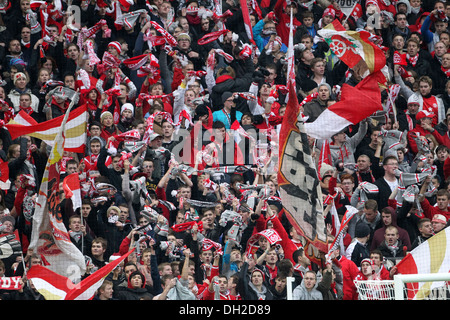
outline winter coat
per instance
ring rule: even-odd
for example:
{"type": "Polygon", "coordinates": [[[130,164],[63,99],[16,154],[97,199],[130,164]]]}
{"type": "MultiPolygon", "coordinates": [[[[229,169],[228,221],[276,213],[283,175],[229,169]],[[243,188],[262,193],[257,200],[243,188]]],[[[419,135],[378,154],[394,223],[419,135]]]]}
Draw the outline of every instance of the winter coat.
{"type": "Polygon", "coordinates": [[[323,296],[321,291],[318,290],[318,284],[320,284],[316,282],[315,286],[310,290],[308,290],[305,286],[305,282],[303,281],[302,280],[301,284],[296,287],[293,291],[292,295],[292,300],[323,300],[323,296]]]}

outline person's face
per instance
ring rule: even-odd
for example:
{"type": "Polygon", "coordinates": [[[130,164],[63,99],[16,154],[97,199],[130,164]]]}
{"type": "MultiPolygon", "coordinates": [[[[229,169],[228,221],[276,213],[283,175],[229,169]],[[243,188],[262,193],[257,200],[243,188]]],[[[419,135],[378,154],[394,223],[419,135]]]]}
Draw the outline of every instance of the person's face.
{"type": "Polygon", "coordinates": [[[311,27],[313,25],[313,21],[314,21],[312,17],[305,17],[303,20],[303,24],[307,27],[311,27]]]}
{"type": "Polygon", "coordinates": [[[372,209],[367,209],[365,208],[363,209],[366,219],[370,222],[374,221],[377,215],[377,211],[376,211],[372,209]]]}
{"type": "Polygon", "coordinates": [[[201,27],[203,31],[208,31],[209,29],[210,24],[209,19],[202,19],[201,23],[201,27]]]}
{"type": "Polygon", "coordinates": [[[354,185],[354,184],[351,179],[344,179],[341,184],[341,186],[342,190],[348,194],[349,194],[353,191],[354,185]]]}
{"type": "Polygon", "coordinates": [[[30,8],[30,1],[28,0],[23,0],[21,1],[20,2],[20,8],[22,12],[22,13],[26,13],[30,8]]]}
{"type": "Polygon", "coordinates": [[[437,158],[439,161],[443,161],[448,157],[448,153],[447,150],[439,150],[437,153],[437,158]]]}
{"type": "Polygon", "coordinates": [[[267,253],[266,258],[266,262],[272,264],[277,262],[278,258],[278,257],[275,250],[271,250],[267,253]]]}
{"type": "Polygon", "coordinates": [[[395,170],[398,169],[398,161],[393,159],[391,159],[386,163],[388,164],[384,165],[385,172],[391,175],[395,174],[395,170]]]}
{"type": "Polygon", "coordinates": [[[397,154],[399,163],[403,162],[404,159],[404,155],[403,150],[397,150],[397,154]]]}
{"type": "Polygon", "coordinates": [[[143,284],[141,276],[137,275],[134,275],[132,278],[131,276],[130,283],[133,288],[138,288],[142,287],[142,283],[143,284]]]}
{"type": "Polygon", "coordinates": [[[151,176],[154,170],[154,166],[153,162],[149,161],[144,161],[143,164],[142,168],[144,173],[151,176]]]}
{"type": "Polygon", "coordinates": [[[434,47],[435,49],[435,55],[439,57],[441,57],[447,52],[447,48],[443,42],[437,42],[434,47]]]}
{"type": "Polygon", "coordinates": [[[315,286],[316,282],[316,278],[314,274],[310,272],[309,272],[307,273],[306,273],[304,278],[303,279],[304,283],[305,281],[305,288],[308,290],[310,290],[315,286]]]}
{"type": "Polygon", "coordinates": [[[439,34],[442,32],[447,30],[447,28],[448,24],[444,22],[440,21],[436,21],[438,22],[435,22],[434,26],[435,26],[436,33],[439,34]]]}
{"type": "Polygon", "coordinates": [[[113,294],[113,286],[110,284],[106,284],[104,288],[102,292],[101,292],[103,297],[107,299],[111,299],[113,294]]]}
{"type": "Polygon", "coordinates": [[[85,218],[89,216],[91,209],[92,209],[90,205],[84,204],[83,204],[81,208],[81,212],[83,217],[85,218]]]}
{"type": "Polygon", "coordinates": [[[422,81],[420,82],[419,83],[419,90],[421,95],[424,96],[428,95],[431,91],[431,87],[429,83],[422,81]]]}
{"type": "Polygon", "coordinates": [[[124,273],[127,279],[128,279],[131,274],[135,271],[137,271],[136,267],[132,265],[129,265],[124,267],[124,273]]]}
{"type": "Polygon", "coordinates": [[[208,225],[212,225],[214,222],[214,212],[210,210],[209,210],[204,213],[203,218],[202,220],[208,224],[208,225]]]}
{"type": "Polygon", "coordinates": [[[445,11],[445,7],[443,3],[439,2],[436,2],[434,6],[434,9],[441,11],[445,11]]]}
{"type": "Polygon", "coordinates": [[[27,108],[31,106],[31,100],[30,96],[26,95],[21,95],[19,99],[20,107],[23,108],[27,108]]]}
{"type": "Polygon", "coordinates": [[[397,19],[395,23],[398,28],[402,29],[406,28],[408,24],[407,25],[407,20],[406,16],[407,15],[401,14],[397,16],[397,19]]]}
{"type": "Polygon", "coordinates": [[[189,30],[189,23],[187,19],[180,19],[179,24],[181,27],[183,32],[188,32],[189,30]]]}
{"type": "Polygon", "coordinates": [[[396,231],[392,229],[387,229],[385,233],[385,241],[386,241],[388,245],[392,245],[396,244],[397,241],[399,236],[397,231],[396,231]]]}
{"type": "Polygon", "coordinates": [[[77,169],[77,165],[72,163],[70,164],[66,167],[66,170],[69,175],[70,174],[75,173],[77,169]]]}
{"type": "Polygon", "coordinates": [[[411,7],[417,8],[421,6],[421,0],[410,0],[410,3],[411,7]]]}
{"type": "Polygon", "coordinates": [[[102,123],[105,127],[109,127],[113,125],[113,117],[109,115],[108,115],[104,117],[102,123]]]}
{"type": "Polygon", "coordinates": [[[272,68],[267,68],[267,70],[271,73],[267,76],[265,76],[266,83],[267,82],[272,83],[275,79],[277,76],[276,70],[272,68]]]}
{"type": "Polygon", "coordinates": [[[329,89],[325,86],[321,86],[318,90],[318,98],[323,101],[325,101],[329,99],[330,97],[330,93],[329,89]]]}
{"type": "Polygon", "coordinates": [[[178,213],[176,217],[175,225],[176,224],[184,223],[185,222],[185,218],[184,214],[180,213],[178,213]]]}
{"type": "Polygon", "coordinates": [[[446,224],[439,222],[435,221],[432,221],[432,226],[434,233],[436,233],[440,231],[445,228],[446,224]]]}
{"type": "Polygon", "coordinates": [[[121,171],[122,169],[120,165],[120,157],[114,157],[112,160],[112,165],[114,170],[117,171],[121,171]]]}
{"type": "Polygon", "coordinates": [[[74,218],[70,223],[69,227],[72,231],[79,232],[81,229],[81,219],[77,218],[74,218]]]}
{"type": "Polygon", "coordinates": [[[102,244],[98,242],[93,242],[91,246],[91,251],[93,256],[99,256],[103,255],[103,253],[107,250],[103,248],[102,244]]]}
{"type": "Polygon", "coordinates": [[[15,84],[15,88],[16,87],[20,89],[24,89],[26,86],[27,82],[25,77],[21,76],[20,78],[16,80],[15,84]]]}
{"type": "Polygon", "coordinates": [[[213,254],[212,254],[211,250],[206,250],[208,251],[203,251],[201,254],[201,258],[202,262],[206,264],[210,264],[211,263],[213,258],[213,254]]]}
{"type": "Polygon", "coordinates": [[[437,201],[437,205],[440,210],[447,210],[448,204],[449,203],[448,198],[447,196],[438,196],[436,200],[437,201]]]}
{"type": "Polygon", "coordinates": [[[191,43],[192,42],[188,40],[190,39],[182,38],[178,40],[178,45],[180,49],[186,50],[190,47],[191,43]]]}
{"type": "Polygon", "coordinates": [[[43,68],[47,69],[50,72],[52,72],[53,66],[53,64],[51,60],[47,59],[45,63],[43,64],[43,68]]]}
{"type": "Polygon", "coordinates": [[[367,262],[363,262],[362,264],[361,262],[361,270],[364,275],[367,276],[371,275],[373,270],[371,264],[367,262]]]}
{"type": "Polygon", "coordinates": [[[449,34],[445,33],[441,33],[439,37],[439,40],[443,42],[445,46],[447,46],[448,47],[450,43],[450,38],[449,34]]]}
{"type": "Polygon", "coordinates": [[[67,50],[67,54],[69,58],[73,60],[77,60],[79,56],[79,51],[77,46],[71,45],[67,50]]]}
{"type": "Polygon", "coordinates": [[[245,116],[242,116],[241,121],[242,125],[250,125],[252,123],[251,118],[251,117],[247,115],[243,115],[245,116]]]}
{"type": "MultiPolygon", "coordinates": [[[[98,136],[100,136],[101,132],[101,128],[100,127],[96,125],[92,125],[90,128],[90,133],[91,137],[98,136]]],[[[99,144],[100,146],[100,143],[99,144]]]]}
{"type": "Polygon", "coordinates": [[[218,129],[214,129],[214,136],[217,140],[222,141],[224,141],[226,136],[226,129],[224,128],[216,128],[218,129]]]}
{"type": "Polygon", "coordinates": [[[179,193],[181,194],[179,195],[185,199],[190,199],[191,197],[191,189],[189,188],[181,188],[179,193]]]}
{"type": "Polygon", "coordinates": [[[381,259],[380,255],[378,254],[372,253],[371,255],[370,253],[370,258],[374,263],[374,265],[379,266],[380,266],[382,262],[381,259]]]}
{"type": "Polygon", "coordinates": [[[325,72],[325,67],[324,62],[317,62],[313,67],[312,69],[313,73],[317,74],[318,75],[323,75],[325,72]]]}
{"type": "Polygon", "coordinates": [[[442,63],[441,61],[443,68],[448,69],[450,68],[450,54],[444,54],[442,58],[442,63]]]}
{"type": "Polygon", "coordinates": [[[411,57],[416,56],[416,55],[419,51],[419,47],[418,47],[417,43],[410,41],[407,46],[407,52],[411,57]]]}
{"type": "Polygon", "coordinates": [[[409,103],[407,107],[410,114],[417,114],[420,106],[418,103],[409,103]]]}
{"type": "Polygon", "coordinates": [[[420,232],[426,236],[431,236],[432,234],[432,226],[431,222],[425,222],[421,227],[419,230],[420,232]]]}
{"type": "Polygon", "coordinates": [[[163,87],[159,85],[154,85],[151,90],[151,94],[154,95],[162,95],[163,93],[163,87]]]}
{"type": "Polygon", "coordinates": [[[227,110],[231,110],[231,108],[235,107],[236,103],[235,105],[234,98],[232,96],[230,97],[226,100],[225,100],[224,104],[224,108],[229,109],[227,110]]]}
{"type": "Polygon", "coordinates": [[[192,101],[196,98],[195,93],[193,90],[187,90],[185,93],[185,105],[188,106],[192,106],[192,101]]]}
{"type": "Polygon", "coordinates": [[[269,244],[268,240],[266,238],[262,237],[261,236],[258,242],[261,249],[266,250],[268,248],[269,244]]]}
{"type": "Polygon", "coordinates": [[[128,207],[120,206],[119,209],[120,207],[119,219],[121,222],[125,222],[128,219],[129,215],[129,211],[128,207]]]}
{"type": "Polygon", "coordinates": [[[52,27],[48,28],[48,32],[50,37],[54,37],[58,36],[58,28],[54,26],[50,26],[52,27]]]}
{"type": "Polygon", "coordinates": [[[14,227],[12,223],[10,221],[7,221],[3,222],[3,224],[4,229],[3,232],[6,233],[12,233],[14,231],[14,227]]]}
{"type": "MultiPolygon", "coordinates": [[[[312,60],[315,57],[311,49],[305,49],[305,51],[304,51],[301,59],[303,62],[307,62],[312,60]]],[[[303,43],[303,40],[302,41],[303,43]]]]}
{"type": "Polygon", "coordinates": [[[43,84],[47,82],[50,78],[50,74],[49,74],[48,70],[41,70],[40,75],[39,73],[39,77],[38,79],[41,84],[43,84]]]}
{"type": "Polygon", "coordinates": [[[334,18],[332,15],[327,15],[323,17],[322,22],[325,25],[327,25],[333,22],[334,18]]]}
{"type": "Polygon", "coordinates": [[[262,272],[253,272],[251,277],[251,281],[253,285],[258,286],[262,285],[263,283],[263,277],[261,273],[262,272]]]}
{"type": "Polygon", "coordinates": [[[405,42],[403,37],[401,36],[395,36],[392,43],[393,45],[396,50],[402,50],[404,46],[405,42]]]}
{"type": "Polygon", "coordinates": [[[174,127],[168,122],[164,122],[162,126],[162,128],[163,136],[166,137],[170,138],[172,135],[174,131],[174,127]]]}
{"type": "Polygon", "coordinates": [[[391,225],[392,223],[392,215],[388,213],[384,213],[383,211],[382,216],[382,220],[385,226],[391,225]]]}
{"type": "Polygon", "coordinates": [[[21,31],[21,38],[22,38],[24,42],[29,42],[30,40],[31,34],[31,30],[28,28],[23,28],[21,31]]]}
{"type": "Polygon", "coordinates": [[[75,90],[75,78],[72,76],[66,76],[64,79],[64,85],[69,88],[75,90]]]}

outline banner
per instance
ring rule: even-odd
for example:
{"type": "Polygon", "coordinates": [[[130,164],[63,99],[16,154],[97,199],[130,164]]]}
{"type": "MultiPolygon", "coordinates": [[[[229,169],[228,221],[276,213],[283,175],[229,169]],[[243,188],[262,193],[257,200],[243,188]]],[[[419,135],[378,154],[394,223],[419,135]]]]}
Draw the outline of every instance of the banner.
{"type": "Polygon", "coordinates": [[[119,258],[99,269],[78,283],[73,283],[70,279],[52,271],[49,268],[38,265],[31,267],[27,274],[27,277],[32,283],[38,292],[44,296],[46,300],[90,300],[94,297],[96,290],[100,287],[107,276],[111,272],[135,250],[135,247],[119,258]]]}
{"type": "Polygon", "coordinates": [[[312,158],[307,135],[304,128],[304,124],[301,116],[295,89],[292,82],[289,82],[289,99],[281,127],[279,141],[279,162],[278,181],[280,193],[280,197],[287,217],[298,233],[306,238],[314,247],[323,252],[327,252],[327,248],[326,227],[323,212],[323,204],[322,193],[314,160],[312,158]]]}
{"type": "Polygon", "coordinates": [[[23,287],[23,281],[21,284],[21,277],[17,276],[18,277],[0,277],[0,290],[21,290],[23,287]]]}
{"type": "Polygon", "coordinates": [[[33,216],[31,238],[29,247],[33,249],[36,253],[43,256],[48,263],[48,268],[57,273],[63,276],[81,277],[85,272],[86,267],[84,255],[81,252],[72,242],[63,221],[61,214],[61,207],[59,191],[60,189],[60,178],[61,162],[65,144],[66,130],[66,125],[73,106],[74,102],[72,101],[58,129],[46,166],[36,203],[35,212],[33,216]]]}
{"type": "Polygon", "coordinates": [[[345,29],[339,21],[336,18],[334,21],[322,29],[318,31],[318,34],[323,37],[328,44],[333,53],[351,69],[352,69],[363,78],[369,74],[381,70],[386,64],[386,60],[384,52],[375,44],[370,40],[372,35],[370,32],[364,30],[356,31],[349,31],[345,29]]]}
{"type": "MultiPolygon", "coordinates": [[[[414,249],[404,258],[400,262],[396,264],[398,274],[422,274],[445,273],[450,273],[450,228],[447,227],[427,240],[414,249]]],[[[406,286],[408,289],[408,300],[421,300],[428,296],[433,289],[444,286],[446,281],[436,281],[434,282],[421,282],[407,283],[406,286]]]]}
{"type": "Polygon", "coordinates": [[[40,123],[36,122],[33,118],[23,111],[21,111],[7,124],[5,126],[8,130],[13,140],[22,135],[28,135],[43,140],[47,145],[54,146],[54,141],[62,125],[62,123],[66,115],[68,115],[65,126],[65,151],[83,153],[85,149],[88,115],[86,105],[78,107],[72,111],[67,110],[65,115],[60,116],[40,123]]]}

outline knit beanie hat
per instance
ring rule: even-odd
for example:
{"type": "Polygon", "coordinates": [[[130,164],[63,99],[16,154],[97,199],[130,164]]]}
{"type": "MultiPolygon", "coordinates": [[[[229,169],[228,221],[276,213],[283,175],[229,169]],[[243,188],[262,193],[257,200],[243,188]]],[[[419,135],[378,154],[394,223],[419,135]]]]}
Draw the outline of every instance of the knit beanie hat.
{"type": "Polygon", "coordinates": [[[122,114],[124,110],[129,110],[131,111],[133,116],[134,116],[134,106],[130,103],[126,103],[122,105],[121,110],[121,112],[122,114]]]}
{"type": "Polygon", "coordinates": [[[358,222],[355,228],[355,237],[358,238],[363,238],[369,235],[370,233],[370,228],[367,223],[363,222],[358,222]]]}
{"type": "Polygon", "coordinates": [[[117,41],[113,41],[109,43],[108,46],[109,47],[114,47],[117,51],[120,54],[122,51],[121,44],[117,41]]]}

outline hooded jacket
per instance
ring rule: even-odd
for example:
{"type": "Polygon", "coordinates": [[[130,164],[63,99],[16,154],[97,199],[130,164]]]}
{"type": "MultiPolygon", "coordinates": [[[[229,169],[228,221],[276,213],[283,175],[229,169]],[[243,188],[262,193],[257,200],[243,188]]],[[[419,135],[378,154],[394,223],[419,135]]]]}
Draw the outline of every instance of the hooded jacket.
{"type": "Polygon", "coordinates": [[[131,273],[128,279],[128,284],[126,289],[122,290],[120,290],[117,294],[117,299],[122,300],[142,300],[143,298],[148,299],[152,299],[153,295],[149,292],[148,288],[145,283],[146,283],[146,281],[145,277],[142,273],[138,271],[133,271],[135,272],[131,273]],[[142,286],[139,288],[133,288],[133,287],[130,280],[137,275],[139,275],[142,279],[142,286]]]}

